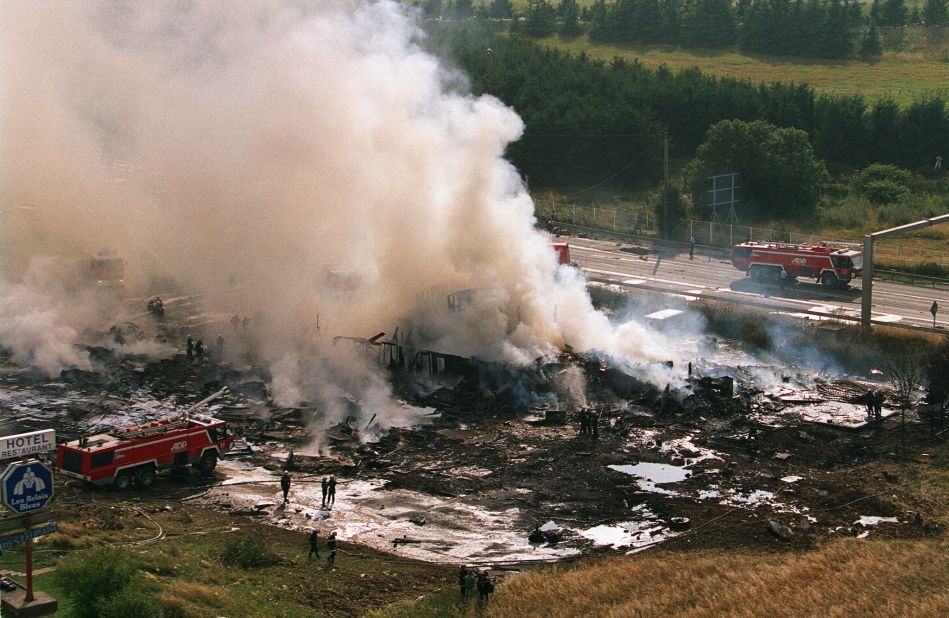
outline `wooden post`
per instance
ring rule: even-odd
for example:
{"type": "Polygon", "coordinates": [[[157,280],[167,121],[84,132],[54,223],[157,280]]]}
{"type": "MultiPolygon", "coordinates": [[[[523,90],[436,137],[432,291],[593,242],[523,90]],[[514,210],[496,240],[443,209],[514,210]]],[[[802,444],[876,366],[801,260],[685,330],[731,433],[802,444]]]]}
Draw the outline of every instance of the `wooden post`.
{"type": "Polygon", "coordinates": [[[25,556],[26,578],[26,592],[25,601],[30,602],[35,600],[33,589],[33,576],[32,553],[32,539],[25,540],[25,556]]]}

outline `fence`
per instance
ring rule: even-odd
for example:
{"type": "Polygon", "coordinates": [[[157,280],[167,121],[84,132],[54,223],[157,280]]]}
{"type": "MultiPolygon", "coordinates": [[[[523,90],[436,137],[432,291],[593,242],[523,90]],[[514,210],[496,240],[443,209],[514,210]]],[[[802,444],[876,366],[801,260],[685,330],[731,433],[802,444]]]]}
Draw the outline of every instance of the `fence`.
{"type": "MultiPolygon", "coordinates": [[[[810,234],[780,229],[749,226],[732,223],[688,219],[679,221],[679,238],[667,239],[686,243],[691,235],[700,246],[725,247],[748,240],[779,242],[794,244],[816,244],[826,241],[862,249],[862,237],[847,239],[820,237],[810,234]]],[[[635,212],[611,208],[558,203],[544,203],[538,202],[538,211],[552,221],[651,238],[659,238],[656,216],[647,209],[635,212]]],[[[909,246],[894,239],[876,242],[874,246],[874,261],[896,268],[932,264],[949,270],[949,249],[938,251],[909,246]]]]}

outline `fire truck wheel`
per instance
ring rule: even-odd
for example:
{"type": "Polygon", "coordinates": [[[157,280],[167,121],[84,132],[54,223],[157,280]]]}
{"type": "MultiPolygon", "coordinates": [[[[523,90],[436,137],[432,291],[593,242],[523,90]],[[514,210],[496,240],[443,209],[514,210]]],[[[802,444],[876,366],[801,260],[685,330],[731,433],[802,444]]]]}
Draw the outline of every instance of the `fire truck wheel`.
{"type": "Polygon", "coordinates": [[[826,288],[834,287],[838,285],[838,281],[837,277],[833,274],[829,272],[825,272],[821,277],[820,281],[822,286],[826,288]]]}
{"type": "Polygon", "coordinates": [[[217,457],[215,453],[210,452],[203,455],[196,466],[199,472],[203,474],[208,474],[212,473],[216,466],[217,462],[217,457]]]}
{"type": "Polygon", "coordinates": [[[125,491],[131,486],[132,476],[126,471],[119,472],[114,478],[112,485],[113,489],[120,491],[125,491]]]}
{"type": "Polygon", "coordinates": [[[155,482],[156,474],[153,466],[148,465],[136,469],[135,474],[135,481],[140,487],[147,488],[152,486],[155,482]]]}

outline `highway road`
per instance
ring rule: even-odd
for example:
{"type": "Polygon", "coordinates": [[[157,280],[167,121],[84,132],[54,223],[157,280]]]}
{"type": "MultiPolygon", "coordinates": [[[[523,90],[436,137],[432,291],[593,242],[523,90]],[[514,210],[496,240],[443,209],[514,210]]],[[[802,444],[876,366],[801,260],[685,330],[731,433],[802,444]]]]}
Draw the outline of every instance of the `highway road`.
{"type": "MultiPolygon", "coordinates": [[[[571,260],[579,264],[589,280],[672,294],[687,300],[702,298],[757,306],[780,312],[810,317],[817,319],[830,317],[859,318],[861,306],[861,279],[854,280],[849,288],[828,290],[810,280],[802,280],[784,287],[754,283],[719,253],[704,254],[698,249],[691,261],[686,250],[659,249],[660,253],[636,254],[644,247],[612,240],[598,240],[564,236],[557,240],[570,242],[571,260]]],[[[933,328],[933,318],[929,310],[935,300],[939,306],[936,322],[936,329],[949,331],[949,286],[933,288],[881,281],[874,281],[872,321],[876,324],[890,324],[933,328]]]]}

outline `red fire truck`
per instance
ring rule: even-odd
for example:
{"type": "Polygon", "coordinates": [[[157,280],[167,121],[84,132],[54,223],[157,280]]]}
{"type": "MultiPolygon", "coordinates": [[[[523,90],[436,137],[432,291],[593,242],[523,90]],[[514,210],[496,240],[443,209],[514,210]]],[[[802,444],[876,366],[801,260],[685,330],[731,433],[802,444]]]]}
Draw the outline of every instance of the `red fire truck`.
{"type": "Polygon", "coordinates": [[[56,469],[65,475],[84,480],[94,485],[110,485],[119,490],[126,490],[134,480],[141,488],[153,485],[158,470],[166,468],[184,468],[190,464],[204,474],[211,473],[222,455],[231,448],[235,437],[226,422],[208,416],[192,415],[170,419],[166,419],[83,438],[60,444],[56,452],[56,469]]]}
{"type": "Polygon", "coordinates": [[[124,285],[125,273],[125,260],[119,257],[116,252],[108,249],[100,249],[96,254],[88,256],[87,274],[95,286],[108,287],[116,287],[124,285]]]}
{"type": "Polygon", "coordinates": [[[558,264],[563,265],[571,265],[570,252],[569,244],[565,242],[551,242],[550,245],[556,252],[558,256],[558,264]]]}
{"type": "Polygon", "coordinates": [[[825,287],[845,286],[855,277],[862,273],[862,254],[858,251],[837,247],[824,243],[815,246],[765,242],[746,242],[733,246],[731,262],[737,269],[743,271],[755,281],[778,283],[783,279],[793,280],[799,277],[813,278],[825,287]]]}

